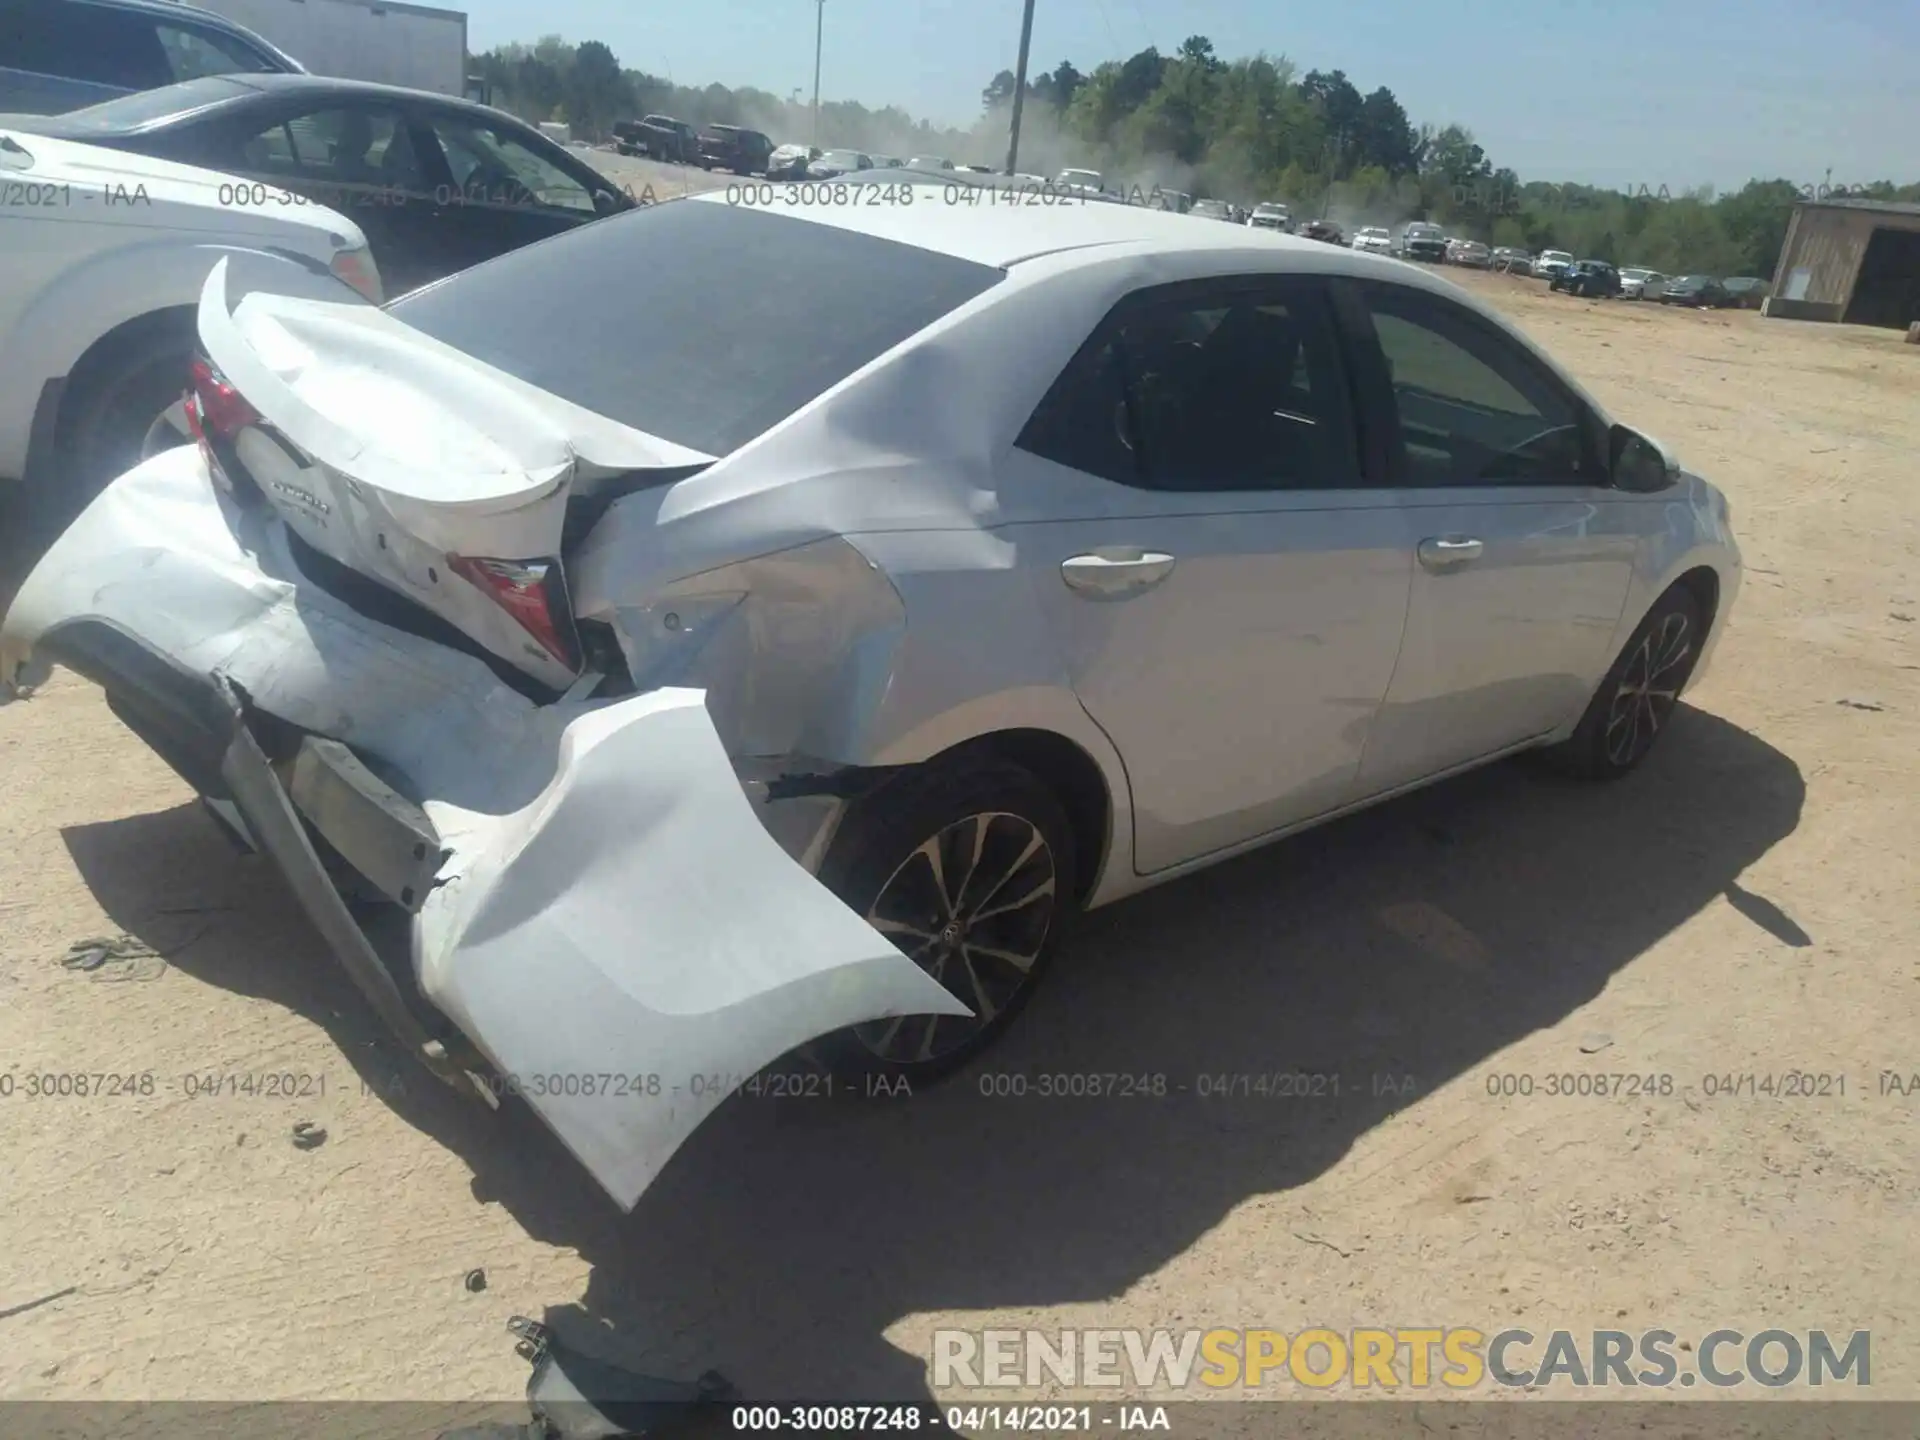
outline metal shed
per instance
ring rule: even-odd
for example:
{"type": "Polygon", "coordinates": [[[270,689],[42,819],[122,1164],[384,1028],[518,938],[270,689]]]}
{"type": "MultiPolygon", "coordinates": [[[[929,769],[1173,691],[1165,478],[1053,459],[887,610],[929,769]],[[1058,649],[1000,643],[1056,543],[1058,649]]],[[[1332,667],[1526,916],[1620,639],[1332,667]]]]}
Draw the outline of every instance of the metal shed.
{"type": "Polygon", "coordinates": [[[1920,204],[1854,200],[1799,202],[1791,218],[1764,313],[1770,316],[1905,328],[1920,318],[1920,204]]]}

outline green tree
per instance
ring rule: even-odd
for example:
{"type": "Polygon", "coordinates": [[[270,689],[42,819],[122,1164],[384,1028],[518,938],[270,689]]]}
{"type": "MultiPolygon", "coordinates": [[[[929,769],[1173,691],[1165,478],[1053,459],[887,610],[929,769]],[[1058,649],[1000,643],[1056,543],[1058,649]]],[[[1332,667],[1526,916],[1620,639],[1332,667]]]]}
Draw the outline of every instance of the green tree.
{"type": "MultiPolygon", "coordinates": [[[[1731,193],[1623,190],[1522,178],[1495,163],[1464,124],[1415,124],[1390,89],[1364,93],[1338,69],[1299,74],[1286,57],[1223,58],[1206,36],[1192,35],[1168,56],[1151,47],[1082,71],[1067,59],[1027,86],[1033,129],[1021,150],[1050,169],[1072,165],[1098,169],[1121,186],[1161,186],[1240,201],[1280,200],[1304,210],[1333,204],[1346,224],[1384,224],[1425,216],[1497,244],[1560,249],[1669,271],[1771,276],[1799,191],[1784,179],[1755,179],[1731,193]]],[[[587,138],[597,138],[622,116],[662,112],[691,122],[745,124],[785,141],[812,137],[812,108],[798,93],[784,98],[748,87],[680,86],[645,69],[622,67],[605,44],[550,35],[474,55],[468,68],[491,83],[495,104],[531,121],[564,116],[587,138]]],[[[983,114],[968,128],[940,126],[894,107],[874,111],[847,99],[821,105],[818,143],[893,154],[943,154],[960,161],[996,163],[1004,153],[1014,75],[1003,70],[982,89],[983,114]]],[[[1846,187],[1848,195],[1920,202],[1920,184],[1875,180],[1846,187]]]]}

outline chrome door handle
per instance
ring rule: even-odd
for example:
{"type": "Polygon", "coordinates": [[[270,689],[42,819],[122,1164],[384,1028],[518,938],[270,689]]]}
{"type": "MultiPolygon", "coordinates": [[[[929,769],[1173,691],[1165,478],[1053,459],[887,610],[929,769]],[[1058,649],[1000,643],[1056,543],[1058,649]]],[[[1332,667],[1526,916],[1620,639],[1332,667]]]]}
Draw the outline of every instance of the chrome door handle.
{"type": "Polygon", "coordinates": [[[1422,566],[1430,571],[1438,572],[1452,569],[1478,559],[1483,554],[1484,546],[1480,539],[1458,536],[1442,536],[1422,540],[1417,547],[1417,556],[1422,566]]]}
{"type": "Polygon", "coordinates": [[[1176,561],[1171,555],[1143,550],[1137,547],[1102,547],[1092,552],[1069,557],[1061,563],[1062,578],[1068,588],[1101,600],[1127,598],[1155,587],[1172,573],[1176,561]]]}

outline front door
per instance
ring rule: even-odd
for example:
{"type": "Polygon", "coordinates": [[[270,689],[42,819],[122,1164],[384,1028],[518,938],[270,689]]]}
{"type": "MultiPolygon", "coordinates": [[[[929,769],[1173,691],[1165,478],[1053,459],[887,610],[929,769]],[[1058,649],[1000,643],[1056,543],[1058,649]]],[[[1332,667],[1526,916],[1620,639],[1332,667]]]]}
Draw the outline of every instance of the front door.
{"type": "Polygon", "coordinates": [[[1579,714],[1612,656],[1607,652],[1627,594],[1636,545],[1633,512],[1646,501],[1609,488],[1597,423],[1573,394],[1516,340],[1450,299],[1395,284],[1357,286],[1361,345],[1378,344],[1365,366],[1390,388],[1396,454],[1415,554],[1408,621],[1394,678],[1369,742],[1360,781],[1369,795],[1396,788],[1547,733],[1579,714]]]}
{"type": "Polygon", "coordinates": [[[1014,450],[1005,490],[1067,497],[1044,522],[1008,526],[1080,701],[1117,747],[1131,785],[1136,869],[1149,874],[1258,837],[1341,805],[1351,797],[1368,731],[1391,676],[1406,610],[1411,548],[1392,492],[1363,485],[1350,396],[1331,312],[1319,282],[1296,276],[1158,286],[1123,301],[1067,369],[1014,450]]]}

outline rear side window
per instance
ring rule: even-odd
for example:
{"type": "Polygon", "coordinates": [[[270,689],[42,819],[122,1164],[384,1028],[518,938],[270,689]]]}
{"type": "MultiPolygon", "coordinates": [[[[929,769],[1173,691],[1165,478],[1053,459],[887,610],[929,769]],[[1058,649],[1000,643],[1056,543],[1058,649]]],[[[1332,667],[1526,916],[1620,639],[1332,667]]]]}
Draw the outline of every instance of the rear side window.
{"type": "Polygon", "coordinates": [[[1033,417],[1018,443],[1035,454],[1111,480],[1148,489],[1191,492],[1337,489],[1359,484],[1356,435],[1335,326],[1324,291],[1312,280],[1283,279],[1176,287],[1134,295],[1116,309],[1077,356],[1033,417]]]}
{"type": "Polygon", "coordinates": [[[249,136],[242,147],[241,166],[247,173],[342,185],[378,186],[397,192],[423,192],[427,187],[414,150],[410,131],[396,111],[375,108],[349,107],[319,110],[287,118],[249,136]]]}
{"type": "Polygon", "coordinates": [[[148,89],[173,83],[176,76],[152,18],[135,12],[65,0],[12,0],[0,9],[0,64],[35,73],[127,89],[148,89]]]}
{"type": "Polygon", "coordinates": [[[179,82],[226,74],[275,72],[280,68],[250,46],[233,36],[197,27],[182,27],[163,22],[156,28],[170,68],[170,80],[179,82]]]}
{"type": "Polygon", "coordinates": [[[390,311],[408,325],[565,400],[660,438],[712,455],[729,454],[870,362],[981,294],[1004,277],[997,268],[819,223],[747,207],[684,199],[636,209],[506,254],[395,301],[390,311]]]}

